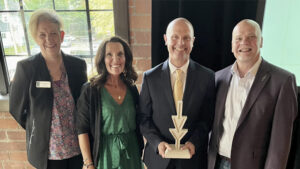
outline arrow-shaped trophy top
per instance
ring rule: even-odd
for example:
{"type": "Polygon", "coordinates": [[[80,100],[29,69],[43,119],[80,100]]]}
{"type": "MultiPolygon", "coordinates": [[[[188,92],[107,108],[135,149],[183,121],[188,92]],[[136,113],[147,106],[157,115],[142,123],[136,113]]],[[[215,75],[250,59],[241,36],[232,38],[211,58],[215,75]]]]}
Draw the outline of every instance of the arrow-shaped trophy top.
{"type": "Polygon", "coordinates": [[[169,145],[172,147],[174,147],[174,150],[170,150],[169,152],[168,148],[165,153],[167,158],[183,158],[187,159],[191,158],[189,150],[186,149],[182,150],[179,148],[181,147],[180,143],[181,139],[185,136],[188,131],[188,129],[183,129],[183,127],[187,119],[187,116],[183,116],[182,113],[183,101],[182,100],[175,102],[177,115],[171,115],[173,122],[175,128],[169,128],[170,133],[171,133],[175,140],[175,145],[171,144],[169,145]]]}
{"type": "Polygon", "coordinates": [[[179,101],[177,101],[177,116],[172,116],[173,124],[174,122],[175,129],[169,129],[171,133],[175,139],[175,145],[176,149],[180,149],[180,141],[183,137],[188,131],[187,129],[183,129],[184,123],[186,122],[187,118],[186,116],[182,116],[182,109],[183,101],[181,100],[179,101]]]}
{"type": "Polygon", "coordinates": [[[175,116],[173,115],[172,117],[173,123],[175,127],[177,130],[181,130],[183,127],[187,119],[187,117],[186,116],[182,116],[182,112],[183,102],[182,100],[178,101],[177,102],[177,115],[175,116]]]}

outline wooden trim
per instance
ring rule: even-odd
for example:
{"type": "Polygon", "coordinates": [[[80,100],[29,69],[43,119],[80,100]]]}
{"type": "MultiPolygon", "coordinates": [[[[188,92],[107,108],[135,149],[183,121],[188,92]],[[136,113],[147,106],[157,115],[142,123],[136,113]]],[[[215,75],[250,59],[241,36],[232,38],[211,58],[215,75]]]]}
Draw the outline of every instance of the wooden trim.
{"type": "Polygon", "coordinates": [[[128,0],[113,0],[113,10],[114,16],[115,34],[117,36],[119,36],[125,40],[129,43],[130,43],[129,32],[129,19],[128,4],[128,0]]]}

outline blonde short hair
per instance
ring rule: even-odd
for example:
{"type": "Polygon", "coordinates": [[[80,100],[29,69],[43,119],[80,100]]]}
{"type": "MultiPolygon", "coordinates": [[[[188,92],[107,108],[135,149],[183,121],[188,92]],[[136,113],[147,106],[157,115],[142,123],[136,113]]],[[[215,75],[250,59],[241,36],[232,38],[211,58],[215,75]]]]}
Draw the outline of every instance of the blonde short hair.
{"type": "Polygon", "coordinates": [[[40,9],[36,11],[32,14],[32,15],[29,22],[29,29],[32,37],[36,40],[37,30],[39,23],[43,21],[49,21],[49,22],[57,24],[59,28],[59,30],[60,32],[63,28],[63,24],[62,20],[55,11],[56,10],[48,9],[40,9]]]}

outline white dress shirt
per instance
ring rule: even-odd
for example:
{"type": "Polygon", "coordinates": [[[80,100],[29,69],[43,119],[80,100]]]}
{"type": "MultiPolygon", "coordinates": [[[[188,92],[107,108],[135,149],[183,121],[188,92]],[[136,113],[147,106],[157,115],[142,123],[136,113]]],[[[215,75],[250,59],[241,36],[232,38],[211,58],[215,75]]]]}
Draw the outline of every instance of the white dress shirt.
{"type": "Polygon", "coordinates": [[[226,157],[231,158],[231,151],[233,139],[240,116],[246,100],[254,80],[262,59],[259,57],[258,61],[253,65],[251,69],[247,72],[243,78],[240,77],[237,67],[237,63],[235,62],[232,67],[231,69],[232,77],[228,91],[226,100],[225,105],[225,115],[224,119],[223,124],[224,131],[220,141],[219,150],[219,154],[226,157]]]}
{"type": "Polygon", "coordinates": [[[183,87],[183,93],[184,93],[186,81],[187,74],[188,64],[189,66],[189,61],[188,59],[187,63],[185,63],[182,67],[178,68],[171,63],[169,58],[169,66],[170,72],[170,76],[172,91],[173,91],[176,79],[176,70],[179,69],[182,71],[183,75],[180,77],[182,77],[181,81],[182,79],[183,87]]]}

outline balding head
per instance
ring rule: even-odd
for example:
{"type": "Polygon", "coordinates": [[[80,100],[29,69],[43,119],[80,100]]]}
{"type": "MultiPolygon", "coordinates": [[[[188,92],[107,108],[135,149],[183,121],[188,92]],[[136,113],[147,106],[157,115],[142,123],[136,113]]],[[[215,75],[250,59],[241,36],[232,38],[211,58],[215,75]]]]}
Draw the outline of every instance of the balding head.
{"type": "Polygon", "coordinates": [[[245,19],[241,21],[234,27],[232,34],[232,51],[236,59],[239,68],[243,67],[245,68],[243,72],[245,73],[246,72],[256,63],[260,56],[260,48],[262,47],[262,43],[261,30],[259,25],[254,21],[249,19],[245,19]]]}
{"type": "Polygon", "coordinates": [[[167,47],[169,54],[169,58],[171,63],[178,68],[184,65],[189,60],[190,54],[192,50],[194,41],[194,32],[192,24],[186,19],[184,18],[177,18],[170,22],[167,28],[166,33],[164,36],[165,43],[167,47]]]}
{"type": "Polygon", "coordinates": [[[241,27],[247,25],[248,25],[254,28],[257,34],[258,39],[262,38],[261,37],[261,30],[260,26],[256,21],[249,19],[244,19],[242,20],[235,26],[233,30],[232,35],[241,27]]]}
{"type": "Polygon", "coordinates": [[[177,18],[171,21],[168,25],[166,30],[166,34],[167,36],[170,31],[174,26],[174,25],[182,23],[184,23],[189,27],[191,34],[192,32],[192,37],[194,37],[194,30],[192,24],[187,19],[180,17],[181,18],[177,18]]]}

